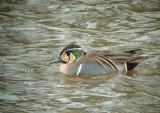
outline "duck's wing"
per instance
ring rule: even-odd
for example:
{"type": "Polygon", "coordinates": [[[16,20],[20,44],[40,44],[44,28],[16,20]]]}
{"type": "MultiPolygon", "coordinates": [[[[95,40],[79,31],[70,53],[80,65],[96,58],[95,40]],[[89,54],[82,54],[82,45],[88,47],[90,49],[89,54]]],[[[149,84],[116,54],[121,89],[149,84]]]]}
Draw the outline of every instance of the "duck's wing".
{"type": "Polygon", "coordinates": [[[110,60],[117,64],[122,64],[132,59],[134,54],[137,53],[135,52],[139,50],[134,50],[122,52],[114,52],[106,50],[101,51],[95,50],[97,51],[89,51],[84,58],[87,59],[101,58],[103,60],[110,60]]]}
{"type": "Polygon", "coordinates": [[[137,53],[137,52],[142,49],[138,49],[134,50],[126,51],[121,53],[117,52],[119,53],[108,51],[90,51],[84,56],[83,61],[88,60],[93,61],[91,62],[95,62],[99,64],[105,69],[107,70],[108,67],[114,71],[119,71],[117,67],[117,65],[124,65],[125,70],[128,71],[129,71],[135,68],[138,64],[139,63],[146,59],[148,57],[134,57],[133,55],[137,53]],[[106,67],[107,65],[107,69],[106,67]]]}
{"type": "Polygon", "coordinates": [[[104,55],[110,56],[114,55],[109,51],[89,51],[79,62],[79,64],[83,64],[81,63],[88,61],[86,62],[90,61],[98,64],[103,67],[106,71],[111,72],[116,72],[120,70],[118,69],[116,64],[108,57],[107,57],[104,55]]]}

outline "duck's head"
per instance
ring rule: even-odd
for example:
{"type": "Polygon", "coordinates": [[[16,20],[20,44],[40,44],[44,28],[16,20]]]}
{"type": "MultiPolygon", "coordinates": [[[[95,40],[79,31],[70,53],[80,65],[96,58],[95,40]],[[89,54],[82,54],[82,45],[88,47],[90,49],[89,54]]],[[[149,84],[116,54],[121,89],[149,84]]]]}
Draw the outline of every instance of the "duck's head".
{"type": "Polygon", "coordinates": [[[62,50],[58,59],[50,62],[50,64],[62,62],[65,63],[73,63],[83,57],[86,53],[86,51],[85,53],[79,45],[69,45],[62,50]]]}

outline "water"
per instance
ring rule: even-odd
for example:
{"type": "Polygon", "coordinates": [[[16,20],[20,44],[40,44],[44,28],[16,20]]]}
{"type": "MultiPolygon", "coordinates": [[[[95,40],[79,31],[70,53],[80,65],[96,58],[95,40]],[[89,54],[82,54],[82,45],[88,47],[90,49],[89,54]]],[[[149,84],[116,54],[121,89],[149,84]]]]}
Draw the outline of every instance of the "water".
{"type": "Polygon", "coordinates": [[[160,0],[112,0],[108,1],[104,0],[76,0],[72,1],[58,0],[0,0],[0,112],[5,113],[23,113],[34,112],[54,113],[58,112],[65,113],[81,113],[116,112],[160,112],[160,50],[160,0]],[[121,51],[140,48],[144,50],[138,54],[142,56],[149,56],[149,59],[143,62],[135,68],[135,70],[127,74],[123,73],[100,75],[102,76],[76,77],[67,77],[59,72],[58,69],[59,64],[51,65],[48,63],[58,57],[61,50],[68,44],[80,44],[84,50],[96,49],[99,50],[114,50],[121,51]]]}

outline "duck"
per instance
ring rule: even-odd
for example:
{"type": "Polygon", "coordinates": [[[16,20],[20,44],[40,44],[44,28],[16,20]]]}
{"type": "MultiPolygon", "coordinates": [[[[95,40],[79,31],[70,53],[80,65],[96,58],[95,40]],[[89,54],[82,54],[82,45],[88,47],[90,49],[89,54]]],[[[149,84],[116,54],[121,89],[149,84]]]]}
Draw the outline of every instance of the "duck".
{"type": "Polygon", "coordinates": [[[66,46],[60,53],[60,57],[59,55],[58,59],[51,61],[50,64],[58,63],[62,63],[59,68],[59,71],[63,73],[64,75],[73,76],[83,76],[98,75],[110,73],[124,72],[126,73],[132,70],[141,62],[147,58],[148,57],[139,56],[135,56],[136,53],[143,49],[136,49],[127,51],[119,52],[115,52],[108,50],[91,50],[87,52],[84,51],[81,47],[81,46],[74,44],[73,44],[66,46]]]}

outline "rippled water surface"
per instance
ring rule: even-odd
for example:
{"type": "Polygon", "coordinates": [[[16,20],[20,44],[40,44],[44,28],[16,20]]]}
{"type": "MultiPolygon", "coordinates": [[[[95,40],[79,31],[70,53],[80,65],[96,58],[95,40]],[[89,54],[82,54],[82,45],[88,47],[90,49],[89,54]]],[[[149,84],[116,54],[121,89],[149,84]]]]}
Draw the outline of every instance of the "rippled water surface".
{"type": "Polygon", "coordinates": [[[41,112],[48,113],[60,112],[63,113],[79,113],[118,112],[145,112],[152,112],[156,113],[160,112],[160,29],[160,0],[72,0],[0,0],[0,112],[5,113],[41,112]],[[139,48],[144,49],[138,54],[142,56],[149,56],[149,59],[143,62],[135,68],[135,70],[126,74],[124,73],[118,73],[85,77],[68,77],[62,74],[58,70],[59,64],[51,65],[48,63],[58,57],[61,50],[68,44],[80,44],[84,50],[97,49],[114,50],[121,51],[139,48]]]}

